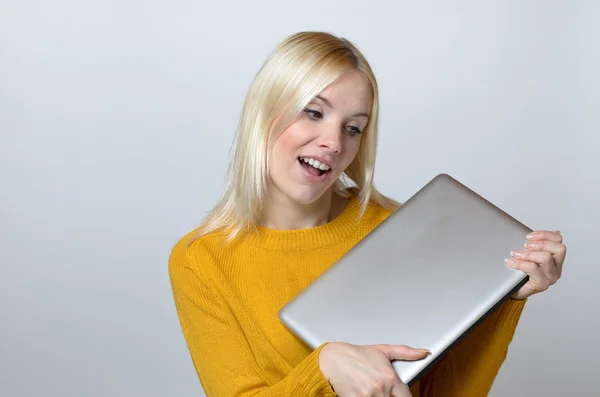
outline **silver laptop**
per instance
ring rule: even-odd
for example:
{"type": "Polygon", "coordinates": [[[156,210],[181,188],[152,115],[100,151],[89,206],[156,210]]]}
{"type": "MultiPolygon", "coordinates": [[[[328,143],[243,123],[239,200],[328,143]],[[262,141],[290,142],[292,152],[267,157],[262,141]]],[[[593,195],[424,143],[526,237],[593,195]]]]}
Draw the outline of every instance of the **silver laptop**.
{"type": "Polygon", "coordinates": [[[477,325],[527,281],[526,273],[507,267],[504,261],[512,249],[523,247],[526,234],[533,231],[447,174],[440,174],[429,182],[345,255],[278,312],[281,322],[309,346],[315,348],[325,342],[340,341],[359,345],[382,344],[400,344],[429,349],[433,354],[419,361],[394,361],[392,365],[404,383],[410,386],[419,379],[477,325]]]}

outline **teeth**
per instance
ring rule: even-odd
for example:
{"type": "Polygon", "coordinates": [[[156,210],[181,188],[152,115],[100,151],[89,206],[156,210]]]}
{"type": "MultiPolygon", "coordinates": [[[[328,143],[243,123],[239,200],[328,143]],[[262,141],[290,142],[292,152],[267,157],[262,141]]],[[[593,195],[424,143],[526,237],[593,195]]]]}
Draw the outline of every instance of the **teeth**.
{"type": "Polygon", "coordinates": [[[325,171],[329,170],[330,167],[326,164],[325,163],[321,163],[318,161],[311,158],[301,158],[301,160],[315,168],[325,171]]]}

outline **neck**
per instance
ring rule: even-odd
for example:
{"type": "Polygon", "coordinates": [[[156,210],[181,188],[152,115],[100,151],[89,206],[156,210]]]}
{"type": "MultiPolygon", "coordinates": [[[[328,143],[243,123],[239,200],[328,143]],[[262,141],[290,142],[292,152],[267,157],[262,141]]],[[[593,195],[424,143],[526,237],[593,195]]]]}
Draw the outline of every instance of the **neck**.
{"type": "Polygon", "coordinates": [[[300,204],[293,201],[281,194],[273,194],[268,196],[266,208],[259,223],[263,226],[274,229],[285,230],[292,230],[305,229],[319,226],[328,223],[337,213],[336,209],[337,205],[337,196],[330,190],[324,194],[315,202],[308,204],[300,204]]]}

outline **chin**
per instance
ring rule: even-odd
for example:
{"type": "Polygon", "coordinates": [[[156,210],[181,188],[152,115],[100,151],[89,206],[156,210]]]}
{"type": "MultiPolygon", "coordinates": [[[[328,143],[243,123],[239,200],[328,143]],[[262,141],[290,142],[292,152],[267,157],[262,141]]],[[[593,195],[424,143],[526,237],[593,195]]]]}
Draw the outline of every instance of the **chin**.
{"type": "Polygon", "coordinates": [[[305,189],[299,188],[301,189],[292,189],[285,191],[285,195],[289,198],[295,202],[299,204],[306,205],[312,204],[316,202],[323,197],[326,193],[330,191],[330,188],[316,190],[304,188],[305,189]]]}

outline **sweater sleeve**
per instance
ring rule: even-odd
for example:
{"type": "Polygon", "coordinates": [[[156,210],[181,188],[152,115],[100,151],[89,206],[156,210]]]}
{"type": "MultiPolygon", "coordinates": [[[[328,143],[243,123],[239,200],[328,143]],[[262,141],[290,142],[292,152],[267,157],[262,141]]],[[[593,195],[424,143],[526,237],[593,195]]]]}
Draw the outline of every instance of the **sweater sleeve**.
{"type": "Polygon", "coordinates": [[[336,395],[321,371],[319,365],[319,355],[323,345],[316,349],[282,379],[274,384],[268,384],[261,376],[249,345],[242,330],[228,306],[204,276],[199,275],[198,269],[189,262],[184,247],[176,246],[171,254],[169,262],[169,272],[178,318],[198,376],[207,397],[284,397],[288,396],[335,397],[336,395]]]}
{"type": "Polygon", "coordinates": [[[509,345],[512,340],[523,309],[525,304],[525,300],[520,301],[509,299],[467,336],[427,375],[423,378],[421,386],[421,397],[483,397],[487,396],[500,369],[507,355],[509,345]]]}

